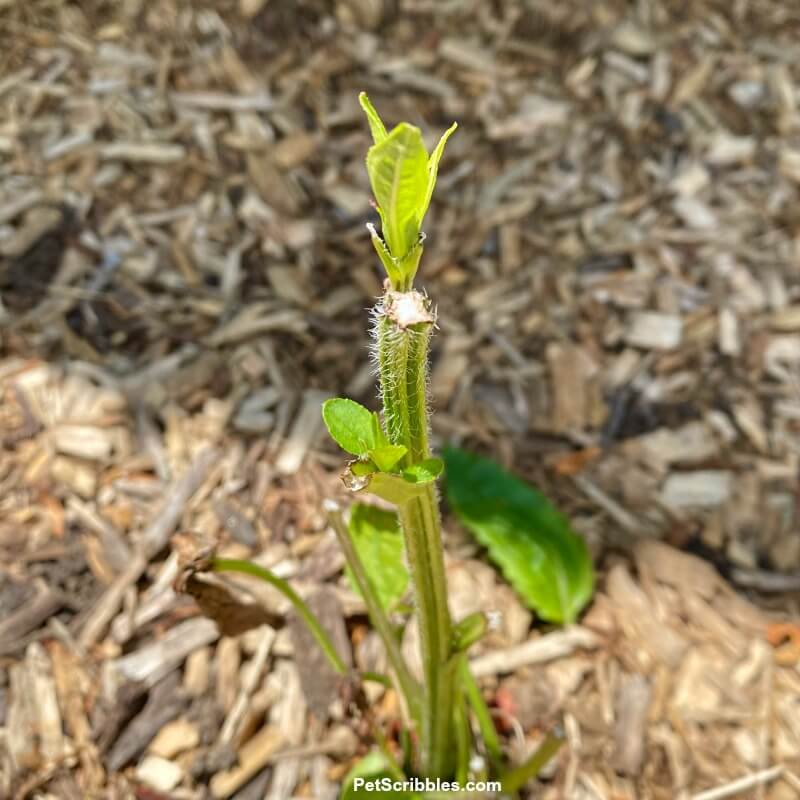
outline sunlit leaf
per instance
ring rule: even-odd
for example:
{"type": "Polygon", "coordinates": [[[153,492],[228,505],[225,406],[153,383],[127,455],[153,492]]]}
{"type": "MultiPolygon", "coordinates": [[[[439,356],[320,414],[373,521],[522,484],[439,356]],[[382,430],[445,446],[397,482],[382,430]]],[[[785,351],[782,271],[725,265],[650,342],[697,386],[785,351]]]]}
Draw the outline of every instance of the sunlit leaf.
{"type": "Polygon", "coordinates": [[[370,458],[381,472],[390,472],[405,455],[408,449],[402,445],[397,445],[385,444],[383,446],[370,450],[368,454],[370,458]]]}
{"type": "Polygon", "coordinates": [[[371,239],[373,246],[381,261],[392,284],[397,285],[401,282],[404,272],[398,263],[391,254],[383,239],[380,237],[372,224],[368,222],[367,227],[370,233],[371,239]]]}
{"type": "Polygon", "coordinates": [[[444,453],[447,476],[447,499],[456,515],[486,549],[491,560],[497,564],[507,579],[526,602],[543,619],[554,622],[571,623],[590,598],[593,590],[594,572],[585,542],[571,528],[568,520],[539,492],[492,461],[454,448],[447,448],[444,453]]]}
{"type": "Polygon", "coordinates": [[[436,147],[428,159],[428,175],[425,198],[420,210],[419,221],[420,227],[430,204],[438,174],[438,166],[448,139],[457,128],[457,123],[454,122],[451,126],[441,137],[436,147]]]}
{"type": "Polygon", "coordinates": [[[398,259],[403,258],[416,242],[419,234],[419,212],[425,196],[428,179],[428,157],[419,129],[406,123],[400,123],[381,141],[370,148],[367,157],[367,167],[374,195],[379,205],[383,224],[383,236],[392,255],[398,259]]]}
{"type": "Polygon", "coordinates": [[[373,425],[373,413],[363,406],[352,400],[344,398],[333,398],[325,401],[322,408],[322,415],[327,428],[331,436],[343,450],[353,455],[363,456],[378,444],[375,440],[373,425]]]}
{"type": "Polygon", "coordinates": [[[380,117],[368,97],[366,93],[362,91],[359,95],[359,102],[367,117],[374,142],[377,144],[384,140],[387,136],[387,131],[380,117]]]}

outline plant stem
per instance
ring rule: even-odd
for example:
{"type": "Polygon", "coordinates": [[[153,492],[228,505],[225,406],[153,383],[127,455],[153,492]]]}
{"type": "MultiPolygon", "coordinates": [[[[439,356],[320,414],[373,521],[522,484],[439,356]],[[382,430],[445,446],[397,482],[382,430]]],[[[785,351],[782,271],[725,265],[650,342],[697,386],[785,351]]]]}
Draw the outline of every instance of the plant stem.
{"type": "Polygon", "coordinates": [[[470,670],[468,661],[465,657],[461,662],[459,676],[462,688],[477,720],[478,725],[489,759],[490,764],[496,769],[501,768],[503,761],[502,749],[495,725],[488,707],[470,670]]]}
{"type": "MultiPolygon", "coordinates": [[[[471,732],[465,700],[464,686],[456,680],[456,689],[454,693],[453,715],[456,756],[456,781],[462,785],[466,784],[469,777],[471,732]]],[[[462,653],[454,657],[459,662],[456,666],[456,671],[460,671],[462,663],[467,657],[462,653]]]]}
{"type": "Polygon", "coordinates": [[[423,770],[429,777],[445,777],[446,766],[452,754],[450,744],[452,725],[452,682],[449,678],[447,667],[450,655],[450,618],[446,600],[446,588],[438,513],[433,489],[429,489],[425,494],[399,507],[399,517],[406,541],[407,553],[417,603],[422,663],[425,679],[421,734],[422,738],[423,770]]]}
{"type": "Polygon", "coordinates": [[[213,558],[211,565],[211,570],[217,572],[235,572],[249,575],[258,578],[272,586],[284,595],[291,603],[304,621],[333,668],[339,675],[345,675],[349,672],[346,666],[327,633],[309,607],[287,582],[260,565],[244,560],[235,559],[213,558]]]}
{"type": "Polygon", "coordinates": [[[513,794],[518,791],[531,779],[537,776],[546,765],[556,754],[564,742],[564,739],[554,734],[548,734],[536,751],[522,764],[506,773],[502,778],[502,793],[507,794],[513,794]]]}
{"type": "Polygon", "coordinates": [[[420,724],[420,687],[411,674],[401,652],[397,637],[388,618],[385,613],[373,585],[353,544],[340,510],[332,504],[327,504],[328,517],[361,594],[365,601],[370,620],[384,643],[389,661],[395,673],[401,691],[404,697],[411,718],[420,724]]]}
{"type": "MultiPolygon", "coordinates": [[[[444,562],[437,494],[434,485],[429,485],[420,495],[398,506],[398,513],[406,544],[406,549],[417,605],[424,680],[421,725],[422,773],[429,777],[446,777],[453,759],[451,743],[453,728],[451,669],[449,671],[451,623],[447,602],[444,562]]],[[[415,290],[403,293],[389,291],[384,298],[376,328],[377,352],[385,420],[390,440],[407,448],[404,465],[417,463],[429,457],[426,385],[428,344],[434,320],[426,298],[415,290]]]]}

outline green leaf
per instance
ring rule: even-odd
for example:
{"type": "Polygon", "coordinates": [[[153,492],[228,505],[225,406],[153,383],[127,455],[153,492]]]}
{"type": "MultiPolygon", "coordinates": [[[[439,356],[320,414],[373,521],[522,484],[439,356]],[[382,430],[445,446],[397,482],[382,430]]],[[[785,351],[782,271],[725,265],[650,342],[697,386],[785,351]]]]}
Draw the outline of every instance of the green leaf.
{"type": "Polygon", "coordinates": [[[447,448],[444,453],[447,475],[447,499],[461,521],[487,549],[489,556],[500,568],[506,578],[532,609],[544,620],[570,624],[591,597],[594,581],[593,567],[584,540],[573,532],[567,519],[539,492],[492,461],[455,448],[447,448]]]}
{"type": "Polygon", "coordinates": [[[438,458],[428,458],[421,462],[409,466],[402,471],[402,476],[407,482],[415,484],[425,484],[434,481],[442,472],[444,468],[444,462],[438,458]]]}
{"type": "Polygon", "coordinates": [[[356,778],[362,778],[367,781],[374,782],[386,781],[388,787],[394,782],[402,779],[398,776],[393,774],[391,767],[385,755],[377,750],[373,750],[353,766],[343,782],[340,800],[370,800],[370,798],[393,798],[397,800],[420,800],[421,796],[415,793],[379,790],[380,784],[376,787],[371,787],[368,792],[365,788],[356,789],[354,785],[356,778]]]}
{"type": "Polygon", "coordinates": [[[444,148],[449,138],[457,127],[457,123],[454,122],[451,126],[441,137],[436,147],[428,159],[428,178],[424,202],[421,209],[418,221],[421,228],[423,219],[429,207],[437,178],[438,174],[438,166],[443,154],[444,148]]]}
{"type": "Polygon", "coordinates": [[[381,472],[390,472],[403,457],[407,452],[407,448],[402,445],[395,445],[387,444],[380,447],[370,450],[368,454],[370,458],[381,472]]]}
{"type": "Polygon", "coordinates": [[[372,426],[373,448],[380,448],[389,445],[390,443],[383,430],[378,412],[372,412],[372,426]]]}
{"type": "Polygon", "coordinates": [[[377,471],[376,465],[370,461],[353,461],[347,466],[351,474],[356,477],[363,477],[372,474],[377,471]]]}
{"type": "MultiPolygon", "coordinates": [[[[408,585],[409,577],[405,564],[403,538],[396,514],[376,507],[358,503],[352,506],[349,526],[349,530],[353,544],[383,608],[388,610],[404,595],[408,585]]],[[[356,583],[348,567],[346,573],[352,586],[358,591],[356,583]]]]}
{"type": "Polygon", "coordinates": [[[374,225],[368,222],[367,227],[369,231],[374,248],[380,259],[393,286],[399,285],[402,281],[405,272],[391,254],[386,244],[376,231],[374,225]]]}
{"type": "Polygon", "coordinates": [[[465,652],[485,635],[488,625],[487,617],[484,613],[479,611],[471,614],[458,622],[453,628],[451,636],[452,646],[452,652],[465,652]]]}
{"type": "Polygon", "coordinates": [[[363,479],[364,485],[357,490],[362,489],[395,505],[400,505],[420,496],[424,491],[424,483],[413,483],[400,476],[381,472],[377,472],[363,479]]]}
{"type": "Polygon", "coordinates": [[[385,126],[377,112],[373,106],[366,93],[362,91],[359,95],[359,102],[367,117],[374,142],[377,144],[384,140],[388,136],[385,126]]]}
{"type": "Polygon", "coordinates": [[[375,439],[373,425],[373,413],[355,401],[344,398],[334,398],[324,401],[322,409],[322,415],[327,428],[331,436],[343,450],[353,455],[360,456],[365,456],[369,450],[377,446],[375,439]]]}
{"type": "Polygon", "coordinates": [[[383,236],[393,257],[401,260],[415,244],[419,234],[419,211],[424,200],[428,179],[428,158],[420,130],[406,123],[400,123],[381,141],[369,149],[367,156],[367,167],[373,191],[380,209],[383,226],[383,236]]]}

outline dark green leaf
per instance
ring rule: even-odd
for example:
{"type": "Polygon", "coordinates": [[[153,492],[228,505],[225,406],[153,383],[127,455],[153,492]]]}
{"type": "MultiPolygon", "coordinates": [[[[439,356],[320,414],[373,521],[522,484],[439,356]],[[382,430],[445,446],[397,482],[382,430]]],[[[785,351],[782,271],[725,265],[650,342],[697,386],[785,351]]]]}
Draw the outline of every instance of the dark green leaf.
{"type": "Polygon", "coordinates": [[[373,413],[355,401],[344,398],[332,398],[323,403],[322,414],[324,421],[331,436],[343,450],[353,455],[360,456],[366,455],[368,450],[378,446],[374,436],[373,423],[373,413]]]}
{"type": "MultiPolygon", "coordinates": [[[[388,610],[403,596],[408,585],[409,576],[405,565],[403,540],[396,514],[373,506],[357,503],[352,506],[349,527],[349,531],[355,548],[382,606],[388,610]]],[[[347,567],[348,578],[357,592],[357,585],[347,567]]]]}
{"type": "Polygon", "coordinates": [[[567,519],[539,492],[492,461],[454,448],[447,448],[444,453],[447,475],[447,499],[461,521],[487,549],[489,556],[500,568],[507,579],[527,603],[542,619],[562,623],[571,623],[592,595],[594,579],[593,567],[584,540],[573,532],[567,519]]]}

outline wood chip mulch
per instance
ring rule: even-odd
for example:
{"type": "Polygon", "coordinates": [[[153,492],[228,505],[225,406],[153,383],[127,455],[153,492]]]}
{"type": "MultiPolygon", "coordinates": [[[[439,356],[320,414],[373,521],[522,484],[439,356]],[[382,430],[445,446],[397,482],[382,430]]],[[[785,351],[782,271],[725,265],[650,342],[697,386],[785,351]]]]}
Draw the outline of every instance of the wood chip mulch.
{"type": "MultiPolygon", "coordinates": [[[[521,759],[552,724],[568,741],[530,798],[620,799],[800,798],[800,167],[800,11],[785,0],[434,2],[430,0],[225,0],[218,2],[0,1],[0,798],[335,799],[342,776],[369,745],[369,722],[324,670],[280,596],[245,580],[226,580],[225,600],[247,631],[224,632],[173,586],[180,569],[175,535],[218,542],[226,555],[255,558],[289,580],[318,609],[359,668],[381,669],[384,655],[349,584],[321,506],[325,497],[346,501],[336,475],[342,460],[322,434],[319,404],[334,393],[376,405],[365,331],[381,279],[364,224],[374,218],[363,160],[369,139],[356,94],[364,89],[387,120],[418,123],[432,143],[454,118],[460,127],[449,143],[429,219],[422,282],[439,309],[431,375],[435,436],[490,454],[543,489],[587,538],[598,563],[598,592],[578,626],[554,631],[537,622],[452,521],[446,520],[454,612],[498,611],[499,625],[474,653],[474,665],[513,757],[521,759]]],[[[397,718],[397,697],[369,687],[370,713],[381,722],[397,718]]]]}

